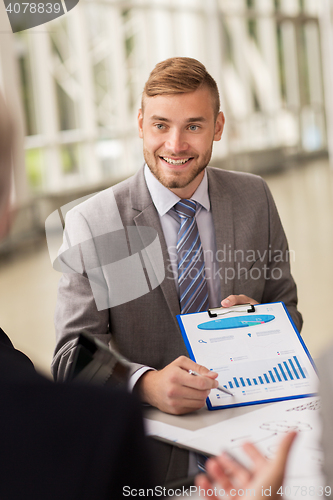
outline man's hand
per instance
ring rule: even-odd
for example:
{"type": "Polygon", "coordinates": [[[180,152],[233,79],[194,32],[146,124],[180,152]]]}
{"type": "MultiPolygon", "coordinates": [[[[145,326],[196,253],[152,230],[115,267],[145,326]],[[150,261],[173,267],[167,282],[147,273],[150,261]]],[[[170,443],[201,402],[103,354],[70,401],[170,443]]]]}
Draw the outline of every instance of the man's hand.
{"type": "Polygon", "coordinates": [[[239,500],[244,495],[244,491],[248,490],[255,491],[254,496],[259,499],[267,498],[261,491],[270,490],[269,498],[272,500],[281,500],[281,495],[277,493],[283,482],[285,467],[291,446],[296,436],[296,432],[289,432],[282,440],[278,449],[275,459],[271,461],[264,457],[254,445],[250,443],[244,443],[243,449],[253,462],[254,466],[252,470],[249,470],[234,460],[228,454],[223,454],[218,457],[210,459],[206,462],[206,467],[208,476],[201,474],[195,478],[195,485],[206,492],[205,498],[209,498],[214,500],[218,500],[219,497],[209,495],[207,490],[211,490],[216,486],[218,491],[223,488],[227,496],[231,496],[235,500],[239,500]],[[238,491],[243,493],[238,496],[238,491]]]}
{"type": "Polygon", "coordinates": [[[165,412],[178,415],[188,413],[199,409],[205,405],[205,401],[209,394],[212,388],[216,388],[218,385],[216,378],[219,375],[196,363],[184,356],[181,356],[160,371],[148,371],[138,381],[137,385],[142,401],[150,404],[165,412]],[[204,376],[194,376],[188,373],[190,369],[204,376]]]}
{"type": "Polygon", "coordinates": [[[251,298],[245,295],[229,295],[228,297],[224,299],[221,303],[222,307],[231,307],[236,305],[240,305],[249,303],[253,305],[258,304],[258,302],[251,298]]]}

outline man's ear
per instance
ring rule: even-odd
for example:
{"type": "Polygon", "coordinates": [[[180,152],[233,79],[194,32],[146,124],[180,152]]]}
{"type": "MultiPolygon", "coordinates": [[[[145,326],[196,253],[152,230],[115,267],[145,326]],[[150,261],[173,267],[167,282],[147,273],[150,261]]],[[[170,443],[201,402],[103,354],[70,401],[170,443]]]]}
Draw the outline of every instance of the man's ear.
{"type": "Polygon", "coordinates": [[[142,138],[143,138],[143,116],[142,109],[139,109],[138,114],[138,123],[139,137],[142,138]]]}
{"type": "Polygon", "coordinates": [[[223,113],[224,112],[219,112],[219,113],[216,120],[215,126],[214,141],[219,141],[221,138],[223,132],[225,121],[225,117],[223,113]]]}

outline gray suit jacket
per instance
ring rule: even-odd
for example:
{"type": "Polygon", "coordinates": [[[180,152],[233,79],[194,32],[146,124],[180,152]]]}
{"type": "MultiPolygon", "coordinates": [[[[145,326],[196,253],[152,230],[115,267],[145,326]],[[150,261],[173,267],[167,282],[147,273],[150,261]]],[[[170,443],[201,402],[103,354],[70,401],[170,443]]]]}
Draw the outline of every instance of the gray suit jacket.
{"type": "MultiPolygon", "coordinates": [[[[161,284],[135,300],[109,308],[97,310],[83,259],[76,267],[77,272],[64,273],[60,281],[55,318],[57,344],[52,368],[55,378],[62,379],[71,363],[75,339],[82,328],[107,343],[112,339],[122,354],[133,362],[133,373],[141,364],[160,369],[181,355],[187,353],[175,316],[180,313],[179,304],[174,280],[167,264],[169,257],[158,214],[153,204],[141,169],[137,174],[123,182],[98,194],[67,213],[64,243],[65,249],[68,240],[74,245],[109,232],[132,226],[153,228],[159,236],[165,267],[165,277],[161,284]]],[[[222,298],[232,294],[244,294],[262,303],[284,301],[297,327],[301,329],[302,319],[297,309],[297,297],[296,286],[290,273],[288,245],[275,205],[267,185],[260,177],[249,174],[228,171],[207,167],[209,192],[214,223],[219,266],[215,273],[221,284],[222,298]]],[[[113,286],[103,270],[99,270],[100,279],[113,286]]],[[[169,479],[175,479],[172,464],[169,464],[169,479]]],[[[183,458],[183,465],[179,477],[187,470],[183,458]]],[[[93,254],[95,250],[91,248],[85,253],[93,254]]],[[[150,258],[154,267],[154,256],[152,252],[150,258]]]]}

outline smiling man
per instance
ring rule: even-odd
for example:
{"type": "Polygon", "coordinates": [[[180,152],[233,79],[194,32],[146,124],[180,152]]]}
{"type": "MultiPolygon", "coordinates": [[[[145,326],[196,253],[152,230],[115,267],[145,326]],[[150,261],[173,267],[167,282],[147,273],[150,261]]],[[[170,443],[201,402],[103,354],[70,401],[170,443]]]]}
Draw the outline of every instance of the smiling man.
{"type": "MultiPolygon", "coordinates": [[[[216,373],[197,365],[189,359],[176,319],[176,314],[200,311],[212,307],[249,303],[284,301],[296,325],[301,328],[302,320],[297,308],[296,286],[290,273],[288,245],[273,199],[265,182],[258,176],[208,167],[214,142],[221,140],[224,124],[216,83],[201,63],[194,59],[178,57],[166,60],[158,64],[151,73],[143,91],[142,105],[138,115],[139,134],[143,141],[145,165],[135,176],[99,194],[70,211],[66,216],[66,241],[82,241],[93,234],[101,235],[107,226],[110,230],[133,226],[154,228],[160,239],[165,271],[165,279],[144,295],[111,308],[97,308],[84,261],[79,272],[65,273],[61,279],[56,314],[57,345],[53,366],[54,377],[61,379],[65,377],[73,359],[76,343],[75,338],[83,329],[107,343],[112,339],[122,354],[132,362],[131,387],[141,395],[142,400],[166,412],[177,414],[187,413],[203,407],[210,390],[217,386],[216,373]],[[191,377],[189,370],[199,371],[203,377],[191,377]]],[[[188,466],[188,453],[164,444],[162,475],[167,481],[185,476],[188,466]]],[[[100,278],[111,283],[103,268],[100,278]]],[[[150,266],[145,262],[147,274],[150,266]]]]}

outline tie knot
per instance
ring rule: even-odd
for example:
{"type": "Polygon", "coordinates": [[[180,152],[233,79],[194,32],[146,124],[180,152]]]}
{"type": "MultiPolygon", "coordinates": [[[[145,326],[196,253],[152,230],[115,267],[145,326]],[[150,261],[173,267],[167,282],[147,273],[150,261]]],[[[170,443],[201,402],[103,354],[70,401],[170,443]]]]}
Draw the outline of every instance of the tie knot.
{"type": "Polygon", "coordinates": [[[194,201],[190,199],[182,199],[182,200],[175,204],[174,207],[175,212],[181,217],[184,218],[189,218],[194,217],[197,209],[197,203],[194,201]]]}

